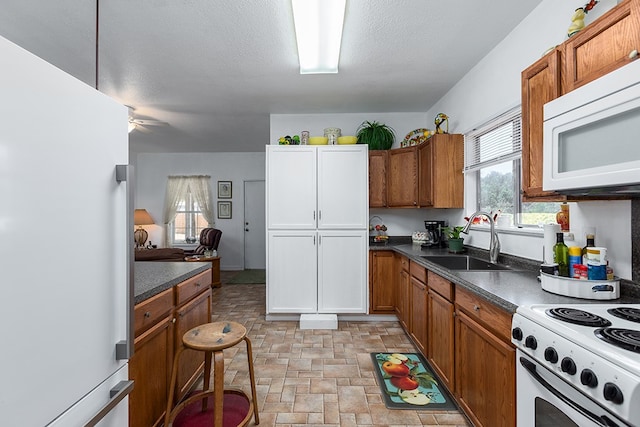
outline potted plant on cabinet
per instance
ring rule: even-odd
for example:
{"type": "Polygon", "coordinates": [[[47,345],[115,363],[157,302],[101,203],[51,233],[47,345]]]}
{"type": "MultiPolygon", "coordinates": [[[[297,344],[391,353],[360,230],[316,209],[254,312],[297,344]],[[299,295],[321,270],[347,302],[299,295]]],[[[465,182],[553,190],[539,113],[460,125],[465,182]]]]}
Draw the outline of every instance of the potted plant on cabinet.
{"type": "Polygon", "coordinates": [[[389,150],[395,141],[395,133],[392,128],[382,123],[376,121],[370,122],[365,120],[358,128],[356,136],[357,136],[357,144],[367,144],[370,150],[389,150]]]}
{"type": "Polygon", "coordinates": [[[448,243],[449,251],[453,253],[460,253],[464,251],[463,244],[463,240],[465,239],[459,236],[464,228],[463,226],[455,226],[453,227],[445,227],[442,229],[443,233],[448,237],[448,243]]]}

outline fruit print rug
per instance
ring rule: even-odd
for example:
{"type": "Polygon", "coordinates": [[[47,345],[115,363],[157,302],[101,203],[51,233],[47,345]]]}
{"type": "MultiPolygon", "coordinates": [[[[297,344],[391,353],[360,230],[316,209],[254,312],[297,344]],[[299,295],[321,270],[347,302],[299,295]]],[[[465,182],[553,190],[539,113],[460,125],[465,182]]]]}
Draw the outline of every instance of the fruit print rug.
{"type": "Polygon", "coordinates": [[[415,353],[371,353],[372,360],[377,380],[381,390],[386,407],[390,409],[435,410],[458,410],[457,406],[452,398],[421,354],[415,353]]]}

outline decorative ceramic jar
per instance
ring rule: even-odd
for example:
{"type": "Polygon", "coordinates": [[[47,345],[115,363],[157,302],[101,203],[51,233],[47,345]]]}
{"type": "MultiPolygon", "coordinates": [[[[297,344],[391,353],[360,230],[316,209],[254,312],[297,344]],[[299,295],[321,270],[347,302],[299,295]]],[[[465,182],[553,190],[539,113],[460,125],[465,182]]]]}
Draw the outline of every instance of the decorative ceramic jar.
{"type": "Polygon", "coordinates": [[[324,131],[324,136],[328,138],[328,143],[329,145],[333,145],[337,144],[337,140],[341,135],[341,129],[339,128],[325,128],[324,131]]]}

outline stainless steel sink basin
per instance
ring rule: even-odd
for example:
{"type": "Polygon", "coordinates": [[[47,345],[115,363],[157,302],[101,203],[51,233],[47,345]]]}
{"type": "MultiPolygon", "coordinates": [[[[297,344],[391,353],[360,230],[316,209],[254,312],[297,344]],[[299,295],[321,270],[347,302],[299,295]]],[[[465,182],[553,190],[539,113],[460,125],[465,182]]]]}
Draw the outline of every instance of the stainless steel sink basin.
{"type": "Polygon", "coordinates": [[[465,271],[487,271],[510,270],[510,268],[506,266],[492,263],[482,259],[464,255],[435,255],[431,256],[420,256],[428,261],[432,262],[450,270],[465,271]]]}

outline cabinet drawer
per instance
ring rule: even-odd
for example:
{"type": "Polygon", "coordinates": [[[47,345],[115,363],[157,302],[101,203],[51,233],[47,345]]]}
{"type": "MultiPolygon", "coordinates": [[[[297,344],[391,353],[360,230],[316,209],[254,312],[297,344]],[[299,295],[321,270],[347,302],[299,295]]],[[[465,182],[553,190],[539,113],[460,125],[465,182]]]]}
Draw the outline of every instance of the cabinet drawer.
{"type": "Polygon", "coordinates": [[[134,309],[134,323],[135,335],[137,336],[144,331],[153,325],[163,316],[170,312],[173,308],[173,289],[167,289],[161,293],[152,297],[145,301],[136,305],[134,309]]]}
{"type": "Polygon", "coordinates": [[[201,273],[176,285],[176,305],[179,306],[194,297],[194,296],[207,289],[211,283],[211,269],[201,273]]]}
{"type": "Polygon", "coordinates": [[[403,256],[400,256],[400,263],[402,270],[409,271],[409,259],[403,256]]]}
{"type": "Polygon", "coordinates": [[[459,286],[456,289],[455,301],[456,305],[463,310],[472,318],[494,332],[506,341],[510,341],[511,323],[512,317],[510,313],[506,312],[482,298],[459,286]]]}
{"type": "Polygon", "coordinates": [[[426,268],[417,263],[413,262],[415,261],[410,261],[410,272],[411,276],[417,279],[426,285],[427,281],[427,272],[426,268]]]}
{"type": "Polygon", "coordinates": [[[447,280],[435,273],[428,271],[428,284],[429,288],[433,290],[449,301],[453,301],[453,284],[447,280]]]}

